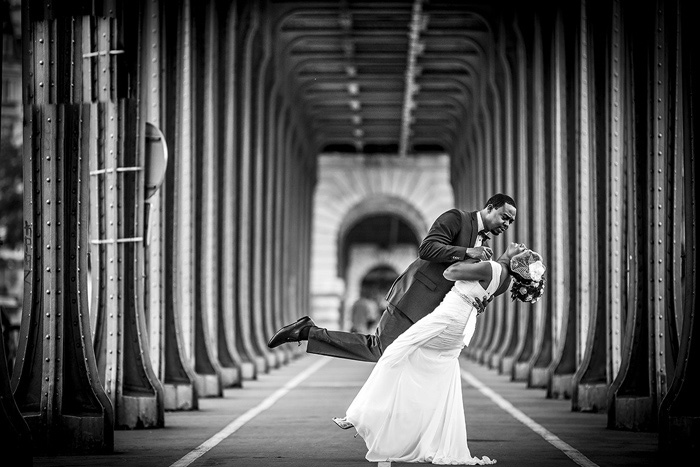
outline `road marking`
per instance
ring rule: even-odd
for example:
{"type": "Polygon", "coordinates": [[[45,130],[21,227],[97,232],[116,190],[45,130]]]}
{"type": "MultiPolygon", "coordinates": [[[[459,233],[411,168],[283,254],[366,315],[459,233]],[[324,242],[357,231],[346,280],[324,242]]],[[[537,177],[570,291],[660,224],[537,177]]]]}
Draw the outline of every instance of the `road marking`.
{"type": "Polygon", "coordinates": [[[332,359],[325,358],[317,361],[268,397],[255,407],[247,411],[209,439],[171,465],[170,467],[186,467],[234,433],[249,421],[272,406],[277,401],[327,363],[332,359]]]}
{"type": "Polygon", "coordinates": [[[479,380],[467,371],[462,369],[461,374],[463,379],[478,390],[483,394],[516,419],[541,436],[548,442],[561,451],[579,465],[585,467],[598,467],[598,465],[574,448],[562,440],[516,408],[509,402],[485,385],[479,380]]]}

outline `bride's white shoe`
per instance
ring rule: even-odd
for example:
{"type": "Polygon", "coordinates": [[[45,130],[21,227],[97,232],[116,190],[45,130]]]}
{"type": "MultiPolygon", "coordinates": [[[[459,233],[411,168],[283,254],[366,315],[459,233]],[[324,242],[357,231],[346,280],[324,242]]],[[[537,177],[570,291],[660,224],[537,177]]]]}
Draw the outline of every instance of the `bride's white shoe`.
{"type": "Polygon", "coordinates": [[[332,420],[334,423],[342,429],[348,429],[353,427],[353,424],[348,421],[344,418],[333,417],[332,420]]]}

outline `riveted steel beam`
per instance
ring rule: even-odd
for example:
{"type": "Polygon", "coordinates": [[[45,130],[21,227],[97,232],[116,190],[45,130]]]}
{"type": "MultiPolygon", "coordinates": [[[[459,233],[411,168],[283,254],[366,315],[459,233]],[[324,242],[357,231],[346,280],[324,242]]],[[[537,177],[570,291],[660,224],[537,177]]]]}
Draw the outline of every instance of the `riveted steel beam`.
{"type": "MultiPolygon", "coordinates": [[[[549,74],[549,87],[543,91],[549,96],[548,105],[545,109],[544,127],[552,128],[551,133],[546,137],[545,166],[549,166],[549,170],[543,170],[543,184],[551,193],[555,184],[561,181],[561,173],[557,173],[556,169],[562,166],[561,134],[557,132],[563,125],[562,107],[565,103],[562,93],[565,88],[564,47],[565,36],[561,9],[557,9],[549,29],[549,34],[544,34],[544,50],[550,50],[549,69],[544,71],[549,74]]],[[[547,223],[547,233],[550,237],[550,242],[545,242],[540,239],[541,251],[546,260],[548,270],[545,294],[541,300],[544,302],[541,319],[538,324],[539,341],[528,380],[528,387],[547,388],[550,378],[549,368],[552,363],[554,342],[555,297],[552,291],[556,279],[552,272],[558,260],[557,253],[552,247],[554,227],[555,211],[547,208],[545,201],[548,197],[543,193],[539,193],[532,202],[538,204],[534,209],[538,214],[538,222],[543,222],[544,216],[548,216],[547,223]]]]}
{"type": "MultiPolygon", "coordinates": [[[[87,296],[88,205],[89,201],[88,141],[90,134],[90,106],[81,104],[59,105],[43,102],[26,107],[30,124],[25,135],[25,188],[30,196],[25,199],[25,282],[24,315],[22,320],[17,358],[12,383],[17,403],[31,429],[34,452],[56,453],[107,452],[113,450],[113,406],[102,387],[91,342],[87,296]]],[[[36,23],[26,29],[42,45],[52,34],[36,23]]],[[[39,61],[47,58],[39,45],[34,56],[39,61]]]]}
{"type": "Polygon", "coordinates": [[[88,279],[88,253],[89,163],[90,143],[97,135],[91,131],[92,106],[81,104],[82,92],[63,94],[72,87],[64,85],[83,70],[83,60],[72,60],[84,51],[80,41],[72,42],[73,37],[80,36],[83,23],[71,17],[44,19],[43,11],[33,10],[29,3],[24,3],[23,11],[24,82],[24,112],[26,121],[24,141],[25,229],[25,292],[19,344],[12,384],[17,404],[32,432],[33,452],[53,453],[110,452],[113,448],[113,407],[101,384],[91,341],[87,287],[88,279]]]}
{"type": "MultiPolygon", "coordinates": [[[[512,98],[510,78],[510,71],[506,56],[505,45],[507,39],[502,19],[498,25],[498,36],[495,40],[494,47],[494,69],[500,71],[490,78],[494,99],[496,116],[494,120],[497,129],[495,137],[495,142],[498,147],[495,152],[495,164],[496,172],[502,176],[494,179],[494,190],[508,194],[512,192],[507,189],[508,171],[513,169],[508,167],[508,160],[512,159],[512,121],[511,117],[512,107],[512,98]]],[[[505,333],[506,323],[505,311],[507,302],[503,300],[496,300],[489,311],[492,316],[492,330],[484,345],[481,362],[492,368],[498,367],[494,357],[505,333]]],[[[492,242],[494,250],[502,250],[506,239],[498,238],[492,242]]]]}
{"type": "MultiPolygon", "coordinates": [[[[574,42],[575,46],[566,49],[574,55],[577,66],[568,78],[576,83],[575,93],[572,97],[571,108],[575,110],[573,123],[581,135],[576,146],[569,145],[565,157],[566,164],[562,176],[566,178],[565,183],[575,187],[574,196],[567,197],[566,203],[562,205],[563,224],[570,222],[570,217],[576,219],[576,229],[571,237],[577,240],[569,240],[563,250],[567,252],[561,259],[567,267],[576,266],[576,279],[571,283],[581,280],[583,284],[590,280],[588,251],[578,240],[589,246],[589,239],[584,237],[587,227],[581,223],[591,215],[590,210],[590,121],[589,104],[590,94],[589,71],[590,49],[588,30],[587,6],[585,0],[578,7],[579,11],[575,16],[578,23],[574,30],[577,38],[574,42]],[[587,259],[578,258],[583,254],[587,259]]],[[[581,303],[581,294],[587,295],[591,293],[587,286],[579,284],[562,290],[568,300],[562,303],[563,309],[557,309],[557,342],[554,360],[551,367],[552,376],[548,390],[548,397],[559,398],[570,398],[572,394],[572,378],[575,373],[580,356],[581,318],[577,312],[576,303],[581,303]]]]}
{"type": "MultiPolygon", "coordinates": [[[[528,160],[528,147],[529,143],[527,129],[528,116],[527,111],[528,83],[527,64],[527,45],[519,27],[520,21],[514,25],[514,38],[516,45],[513,59],[514,63],[514,112],[515,118],[514,133],[517,143],[517,151],[514,155],[514,162],[517,168],[518,176],[514,181],[514,199],[521,210],[528,204],[528,180],[529,175],[528,160]]],[[[518,303],[511,303],[506,312],[508,319],[507,331],[499,352],[499,371],[512,377],[516,376],[513,371],[522,334],[527,322],[526,314],[529,310],[524,309],[525,305],[518,303]]],[[[526,226],[515,222],[515,238],[527,238],[526,226]]]]}
{"type": "Polygon", "coordinates": [[[415,84],[416,74],[416,65],[417,59],[424,46],[420,41],[420,34],[426,25],[423,20],[422,9],[422,0],[414,0],[413,5],[410,25],[408,54],[407,55],[405,73],[403,97],[403,104],[401,116],[401,132],[399,138],[399,157],[406,157],[408,152],[412,114],[415,106],[414,102],[415,94],[418,90],[415,84]]]}
{"type": "Polygon", "coordinates": [[[212,369],[220,379],[222,387],[240,387],[242,383],[241,370],[232,357],[225,334],[225,322],[223,315],[229,308],[224,307],[221,299],[223,281],[222,276],[223,266],[220,253],[223,246],[228,240],[221,229],[221,204],[227,202],[223,196],[223,139],[219,129],[219,123],[223,117],[219,103],[223,95],[219,58],[222,48],[226,46],[226,28],[234,26],[219,19],[228,17],[229,7],[211,2],[199,11],[196,27],[204,27],[197,35],[198,40],[197,51],[198,69],[203,70],[201,85],[197,86],[199,94],[197,100],[201,106],[201,125],[198,129],[198,136],[202,174],[198,188],[201,217],[200,229],[201,249],[199,268],[199,290],[204,291],[199,300],[200,306],[201,334],[197,334],[197,360],[196,367],[212,369]]]}
{"type": "MultiPolygon", "coordinates": [[[[608,347],[607,343],[608,313],[604,298],[604,292],[609,279],[605,254],[601,255],[602,248],[609,249],[606,239],[611,225],[619,224],[619,219],[612,215],[599,224],[600,216],[590,213],[588,218],[584,217],[581,223],[589,227],[581,233],[586,237],[594,238],[593,242],[582,245],[582,254],[590,259],[590,293],[580,298],[581,314],[587,318],[587,331],[581,338],[584,344],[578,367],[572,382],[572,410],[580,410],[588,412],[603,412],[607,410],[607,391],[612,380],[608,371],[608,347]]],[[[592,52],[589,64],[592,96],[606,96],[606,99],[594,98],[590,99],[591,160],[590,207],[592,211],[605,212],[610,198],[608,170],[613,164],[610,142],[620,138],[619,129],[615,127],[614,118],[594,118],[593,115],[612,115],[620,105],[620,93],[619,84],[613,84],[614,77],[620,75],[620,63],[619,22],[616,27],[613,20],[612,32],[601,19],[609,20],[614,17],[614,4],[608,8],[601,5],[595,7],[596,16],[589,16],[589,37],[592,52]],[[604,54],[596,52],[605,41],[609,33],[612,37],[610,60],[604,54]],[[600,72],[607,69],[612,70],[608,73],[600,72]]]]}
{"type": "Polygon", "coordinates": [[[240,83],[241,127],[239,178],[239,216],[240,230],[238,242],[238,263],[239,267],[238,284],[238,311],[240,335],[247,358],[255,365],[256,374],[268,372],[270,368],[267,348],[261,343],[255,327],[258,321],[255,315],[252,276],[254,271],[253,258],[253,248],[254,202],[253,196],[254,166],[254,140],[257,114],[255,81],[257,76],[254,66],[258,58],[256,44],[260,34],[260,13],[257,5],[249,5],[245,12],[248,23],[248,29],[242,32],[241,65],[240,83]]]}
{"type": "MultiPolygon", "coordinates": [[[[698,39],[698,32],[687,9],[691,6],[684,2],[675,2],[676,13],[666,20],[675,25],[676,51],[668,54],[676,60],[676,78],[672,84],[675,88],[675,110],[672,114],[675,118],[676,124],[673,136],[674,180],[677,184],[674,196],[674,219],[684,219],[674,224],[674,259],[684,258],[683,266],[675,265],[673,273],[675,314],[679,319],[678,352],[673,380],[659,408],[659,450],[663,455],[679,460],[696,455],[698,451],[694,429],[700,412],[697,399],[694,395],[698,390],[698,361],[700,328],[697,310],[697,203],[696,198],[698,166],[697,161],[697,116],[700,101],[696,71],[700,69],[697,54],[691,50],[698,39]]],[[[667,328],[667,340],[675,339],[672,328],[667,328]]],[[[669,34],[669,39],[673,41],[674,35],[669,34]]]]}
{"type": "Polygon", "coordinates": [[[256,338],[267,361],[268,368],[278,368],[283,357],[280,351],[267,349],[266,343],[276,330],[272,328],[270,309],[264,305],[269,285],[265,280],[265,257],[268,253],[270,247],[265,241],[265,232],[269,227],[265,224],[266,216],[265,210],[269,194],[266,182],[267,173],[270,169],[266,147],[266,134],[273,129],[266,127],[268,104],[266,99],[269,95],[269,72],[272,60],[270,20],[266,14],[266,8],[261,5],[259,13],[260,17],[260,49],[258,53],[253,89],[255,106],[255,128],[253,145],[252,178],[253,189],[252,204],[253,225],[252,230],[252,276],[251,291],[256,338]]]}
{"type": "Polygon", "coordinates": [[[182,248],[183,237],[181,225],[184,220],[181,215],[183,199],[181,192],[183,174],[181,170],[183,163],[182,130],[179,126],[183,120],[184,99],[187,95],[184,75],[187,71],[184,61],[183,49],[188,37],[183,22],[183,8],[164,9],[161,22],[164,50],[156,59],[156,63],[161,62],[159,68],[178,70],[171,75],[158,75],[162,90],[158,95],[145,100],[153,105],[153,100],[158,101],[164,134],[169,151],[169,159],[162,190],[163,260],[162,267],[163,299],[162,334],[161,364],[158,375],[164,389],[164,404],[166,410],[190,410],[198,408],[198,399],[194,381],[196,377],[190,358],[189,343],[189,326],[184,326],[185,303],[182,299],[184,286],[182,269],[186,258],[182,248]]]}
{"type": "Polygon", "coordinates": [[[138,22],[119,21],[121,11],[113,10],[114,17],[95,18],[83,31],[83,62],[92,72],[83,74],[84,97],[91,96],[93,103],[91,128],[97,140],[90,162],[92,206],[90,240],[95,261],[91,262],[93,283],[93,308],[91,312],[95,319],[93,342],[101,379],[115,409],[115,428],[161,427],[165,424],[162,387],[153,369],[149,355],[143,289],[144,247],[144,156],[137,144],[145,129],[139,127],[139,114],[135,100],[126,99],[126,90],[122,85],[129,68],[119,66],[123,54],[106,53],[125,35],[132,34],[138,37],[139,29],[138,22]],[[88,31],[96,30],[94,42],[88,31]]]}
{"type": "Polygon", "coordinates": [[[656,282],[660,277],[657,261],[664,263],[667,258],[664,254],[655,259],[652,254],[664,240],[656,237],[658,227],[656,223],[660,207],[657,191],[663,192],[666,187],[662,177],[665,172],[660,165],[667,155],[663,144],[668,135],[661,122],[655,122],[667,104],[666,99],[659,92],[659,86],[666,86],[666,81],[659,81],[655,71],[653,79],[646,74],[647,67],[654,68],[662,59],[664,44],[661,37],[665,32],[659,17],[661,12],[648,2],[641,10],[630,11],[626,6],[622,11],[625,27],[630,33],[630,50],[639,47],[649,53],[649,62],[642,64],[634,63],[634,68],[630,67],[631,81],[634,87],[645,86],[645,98],[640,102],[635,95],[634,113],[639,112],[638,104],[647,117],[635,118],[631,127],[635,132],[634,139],[641,138],[636,144],[644,144],[645,157],[635,157],[632,152],[630,182],[634,185],[630,197],[636,209],[628,218],[628,227],[630,232],[627,236],[629,259],[627,263],[628,288],[628,308],[622,345],[621,365],[617,376],[609,390],[608,397],[608,424],[610,428],[645,430],[653,430],[657,427],[658,389],[666,386],[666,379],[661,383],[657,383],[655,374],[659,371],[658,351],[663,352],[665,348],[656,348],[657,320],[663,320],[663,314],[656,303],[659,296],[656,282]],[[655,26],[654,40],[647,43],[639,43],[634,40],[637,35],[646,33],[639,30],[638,15],[650,19],[655,26]],[[649,132],[651,137],[639,136],[638,132],[649,132]]]}

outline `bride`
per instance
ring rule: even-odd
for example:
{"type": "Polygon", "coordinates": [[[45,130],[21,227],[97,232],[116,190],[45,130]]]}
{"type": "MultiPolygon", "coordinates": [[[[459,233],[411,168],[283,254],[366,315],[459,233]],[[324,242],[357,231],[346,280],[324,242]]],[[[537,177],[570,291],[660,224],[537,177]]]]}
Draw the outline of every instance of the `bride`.
{"type": "Polygon", "coordinates": [[[512,243],[497,261],[469,262],[463,261],[453,264],[445,270],[444,277],[456,282],[439,306],[431,313],[414,324],[387,348],[347,410],[345,418],[333,418],[334,422],[343,429],[354,427],[365,441],[368,451],[366,459],[372,462],[421,462],[456,465],[493,464],[497,461],[486,457],[472,457],[468,446],[458,358],[463,347],[468,344],[474,333],[478,311],[497,291],[506,291],[512,275],[515,279],[511,292],[513,299],[534,303],[542,294],[544,286],[544,267],[541,256],[521,244],[512,243]]]}

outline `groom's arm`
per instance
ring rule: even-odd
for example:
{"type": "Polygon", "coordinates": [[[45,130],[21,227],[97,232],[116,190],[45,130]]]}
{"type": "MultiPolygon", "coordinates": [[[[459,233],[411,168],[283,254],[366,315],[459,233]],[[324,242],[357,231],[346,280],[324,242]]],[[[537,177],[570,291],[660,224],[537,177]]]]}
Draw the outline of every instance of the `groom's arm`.
{"type": "Polygon", "coordinates": [[[424,260],[434,262],[445,262],[452,263],[457,261],[461,261],[469,257],[467,253],[467,248],[463,246],[454,245],[462,227],[461,214],[457,209],[451,209],[438,217],[433,224],[419,247],[419,257],[424,260]]]}

